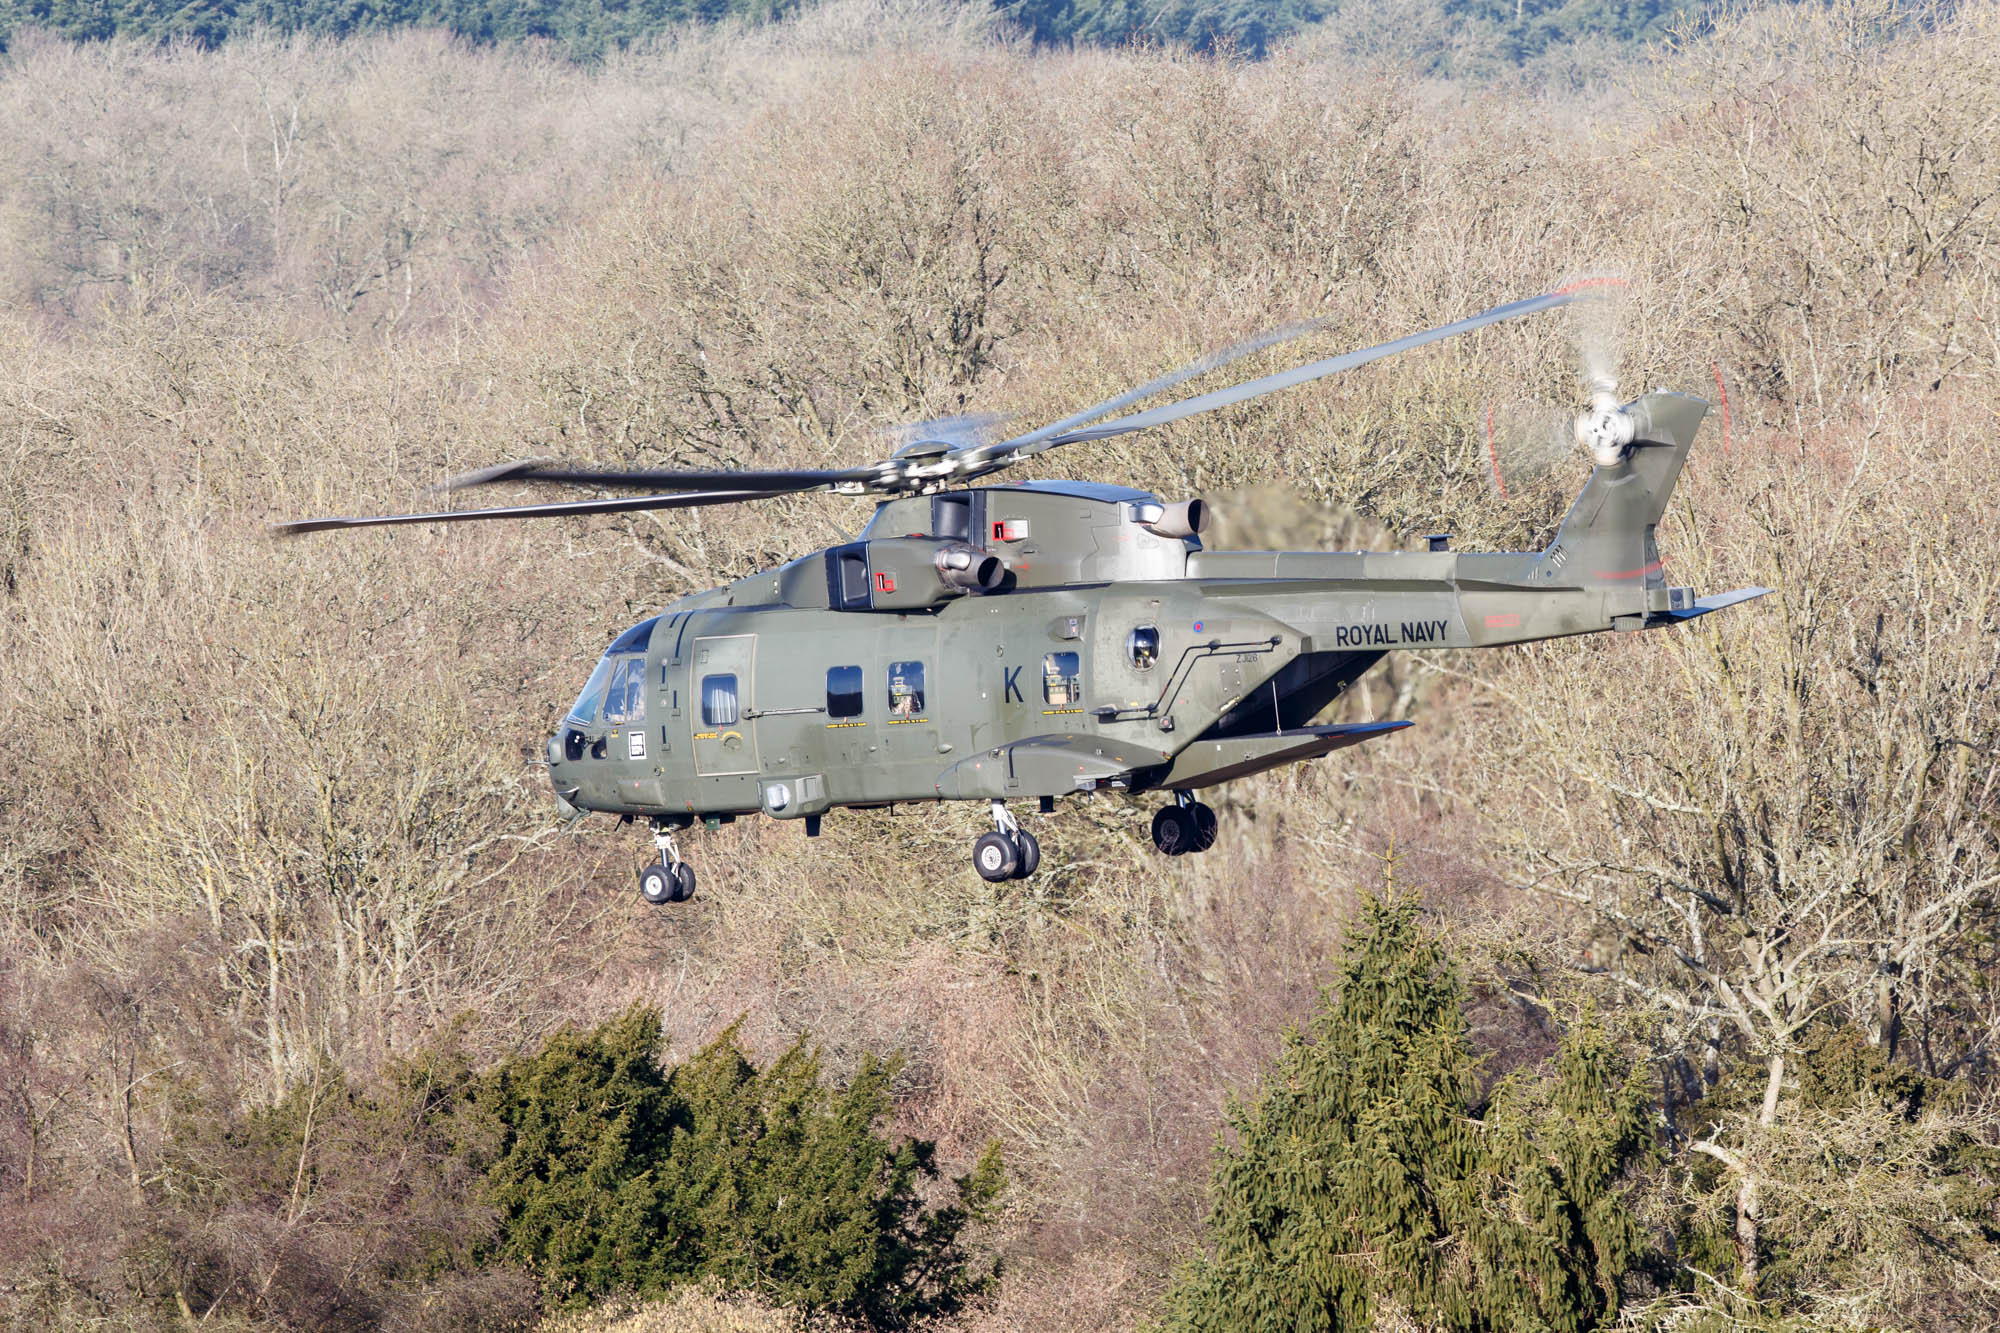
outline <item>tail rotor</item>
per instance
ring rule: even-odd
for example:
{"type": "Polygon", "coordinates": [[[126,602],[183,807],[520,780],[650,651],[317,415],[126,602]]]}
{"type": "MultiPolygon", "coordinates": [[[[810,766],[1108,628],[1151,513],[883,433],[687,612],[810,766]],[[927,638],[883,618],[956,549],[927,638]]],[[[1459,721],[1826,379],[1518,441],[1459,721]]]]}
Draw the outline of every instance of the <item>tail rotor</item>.
{"type": "Polygon", "coordinates": [[[1549,474],[1580,447],[1595,466],[1613,466],[1623,459],[1636,436],[1636,425],[1619,396],[1617,369],[1622,344],[1625,280],[1614,275],[1579,277],[1557,290],[1574,298],[1568,306],[1575,364],[1585,408],[1580,414],[1545,403],[1488,402],[1482,422],[1491,487],[1502,499],[1549,474]]]}
{"type": "Polygon", "coordinates": [[[1575,419],[1574,438],[1597,466],[1612,466],[1621,460],[1635,437],[1635,423],[1623,407],[1618,391],[1617,366],[1622,345],[1625,279],[1603,276],[1581,279],[1569,285],[1571,289],[1595,289],[1594,299],[1577,301],[1570,308],[1579,374],[1589,407],[1575,419]]]}

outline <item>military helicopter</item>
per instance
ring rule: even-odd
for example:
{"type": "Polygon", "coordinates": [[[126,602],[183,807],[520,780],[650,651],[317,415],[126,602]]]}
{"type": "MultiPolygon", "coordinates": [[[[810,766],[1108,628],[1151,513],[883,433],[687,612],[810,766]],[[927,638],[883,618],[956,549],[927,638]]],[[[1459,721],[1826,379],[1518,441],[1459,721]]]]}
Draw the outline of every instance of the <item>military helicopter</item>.
{"type": "Polygon", "coordinates": [[[1217,838],[1217,816],[1195,793],[1242,776],[1321,756],[1401,730],[1410,722],[1321,723],[1314,720],[1391,650],[1507,646],[1568,635],[1674,626],[1768,592],[1755,586],[1704,598],[1666,583],[1654,533],[1708,406],[1696,397],[1658,390],[1621,404],[1607,374],[1595,376],[1574,432],[1595,466],[1548,548],[1530,553],[1457,553],[1440,533],[1419,553],[1204,550],[1205,504],[1115,485],[1060,481],[974,483],[1060,446],[1150,429],[1318,379],[1445,338],[1599,294],[1582,282],[1412,335],[1124,416],[1113,415],[1188,379],[1322,326],[1315,322],[1272,330],[1033,431],[997,441],[926,428],[884,460],[853,469],[760,471],[585,470],[541,460],[503,464],[449,480],[440,490],[533,482],[648,493],[496,508],[299,521],[278,525],[287,534],[366,526],[597,514],[740,503],[816,490],[879,498],[872,518],[854,539],[674,602],[611,642],[545,753],[560,807],[649,820],[660,858],[639,872],[640,893],[652,904],[686,901],[696,886],[674,834],[756,813],[798,822],[815,838],[828,811],[942,800],[988,801],[994,826],[972,845],[975,871],[990,882],[1035,874],[1041,847],[1009,805],[1103,791],[1168,793],[1151,826],[1154,845],[1169,857],[1207,850],[1217,838]]]}

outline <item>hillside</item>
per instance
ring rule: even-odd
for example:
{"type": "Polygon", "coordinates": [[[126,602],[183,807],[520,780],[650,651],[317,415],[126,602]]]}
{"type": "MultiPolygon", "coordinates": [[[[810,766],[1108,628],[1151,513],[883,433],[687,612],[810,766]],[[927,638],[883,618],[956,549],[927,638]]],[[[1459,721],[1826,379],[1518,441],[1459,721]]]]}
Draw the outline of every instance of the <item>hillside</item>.
{"type": "MultiPolygon", "coordinates": [[[[536,1207],[530,1166],[493,1187],[532,1099],[499,1076],[655,1009],[670,1062],[704,1051],[785,1106],[899,1162],[896,1226],[975,1198],[949,1189],[998,1141],[1010,1180],[993,1217],[966,1203],[966,1271],[1000,1276],[941,1328],[1128,1330],[1162,1314],[1172,1272],[1207,1244],[1213,1148],[1232,1092],[1251,1099],[1321,995],[1365,891],[1409,887],[1463,969],[1475,1097],[1554,1074],[1558,1034],[1588,1012],[1644,1082],[1652,1156],[1623,1179],[1645,1242],[1613,1283],[1631,1320],[1663,1327],[1973,1328],[2000,1319],[1992,1100],[2000,1019],[2000,531],[1992,443],[2000,352],[2000,6],[1761,9],[1584,95],[1386,71],[1327,37],[1253,62],[1150,47],[1044,49],[996,34],[986,13],[891,0],[844,0],[756,28],[706,27],[595,62],[419,32],[235,37],[212,47],[33,39],[0,72],[0,908],[0,1318],[12,1327],[471,1328],[593,1316],[499,1227],[536,1207]],[[1106,795],[1036,820],[1045,865],[1034,881],[988,885],[965,862],[985,810],[958,805],[834,815],[820,840],[760,819],[683,839],[703,887],[683,909],[649,909],[631,887],[650,840],[605,818],[561,826],[539,761],[547,737],[610,638],[672,599],[852,534],[866,506],[822,493],[739,508],[270,541],[274,518],[412,508],[444,476],[543,452],[601,465],[834,466],[874,457],[894,424],[977,410],[1046,421],[1262,328],[1319,317],[1329,328],[1253,372],[1365,345],[1607,270],[1626,277],[1621,382],[1721,397],[1658,538],[1676,583],[1775,594],[1675,633],[1605,635],[1486,654],[1396,654],[1339,705],[1341,719],[1413,718],[1410,733],[1221,789],[1219,849],[1169,862],[1146,841],[1153,800],[1106,795]]],[[[1548,316],[1484,331],[1238,410],[1044,456],[1046,472],[1216,499],[1230,539],[1402,548],[1444,529],[1466,550],[1538,547],[1583,478],[1577,458],[1495,497],[1482,427],[1490,404],[1576,401],[1568,326],[1548,316]]],[[[674,1329],[748,1285],[742,1327],[791,1327],[754,1262],[630,1326],[674,1329]]],[[[639,1041],[614,1073],[657,1081],[639,1041]]]]}
{"type": "MultiPolygon", "coordinates": [[[[1663,41],[1675,27],[1694,23],[1702,8],[1674,0],[1438,0],[1418,5],[1388,5],[1375,0],[1243,0],[1222,6],[1152,0],[994,0],[991,12],[1041,45],[1185,45],[1205,51],[1221,48],[1261,59],[1276,44],[1327,33],[1340,42],[1358,35],[1366,47],[1439,73],[1485,75],[1544,62],[1558,70],[1634,54],[1642,43],[1663,41]]],[[[39,32],[74,41],[129,40],[214,46],[255,33],[346,38],[417,28],[445,30],[472,44],[545,42],[574,59],[594,60],[692,25],[765,22],[800,10],[800,0],[564,0],[392,0],[358,4],[337,0],[273,3],[269,0],[212,0],[187,6],[147,0],[0,0],[0,50],[17,34],[39,32]]]]}

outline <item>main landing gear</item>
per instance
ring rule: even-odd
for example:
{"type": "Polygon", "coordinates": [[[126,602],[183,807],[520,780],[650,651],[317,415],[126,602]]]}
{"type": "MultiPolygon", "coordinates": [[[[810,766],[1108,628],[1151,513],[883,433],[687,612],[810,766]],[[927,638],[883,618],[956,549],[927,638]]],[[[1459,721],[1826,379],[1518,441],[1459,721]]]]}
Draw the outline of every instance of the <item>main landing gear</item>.
{"type": "Polygon", "coordinates": [[[1039,866],[1040,856],[1039,844],[1033,835],[1021,828],[1003,802],[996,799],[990,803],[996,830],[982,835],[974,842],[973,859],[975,868],[982,878],[990,882],[1029,878],[1039,866]]]}
{"type": "Polygon", "coordinates": [[[654,905],[684,902],[694,895],[696,881],[692,867],[680,858],[671,829],[660,823],[655,823],[652,829],[661,860],[643,868],[638,875],[639,892],[647,902],[654,905]]]}
{"type": "Polygon", "coordinates": [[[1216,841],[1219,822],[1212,808],[1196,800],[1187,791],[1175,791],[1175,804],[1164,807],[1155,815],[1152,825],[1152,837],[1157,849],[1169,857],[1208,850],[1216,841]]]}

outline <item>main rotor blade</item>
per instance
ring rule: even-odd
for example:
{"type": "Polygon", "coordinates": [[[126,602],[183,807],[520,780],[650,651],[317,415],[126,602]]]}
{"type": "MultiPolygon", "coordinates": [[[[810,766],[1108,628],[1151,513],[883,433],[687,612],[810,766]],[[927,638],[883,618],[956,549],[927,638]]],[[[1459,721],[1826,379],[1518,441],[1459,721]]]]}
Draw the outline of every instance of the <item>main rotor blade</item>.
{"type": "Polygon", "coordinates": [[[1060,445],[1105,438],[1156,427],[1289,388],[1427,344],[1493,324],[1570,303],[1587,295],[1580,287],[1568,287],[1550,293],[1497,306],[1466,319],[1410,335],[1366,349],[1335,356],[1098,425],[1065,431],[1052,437],[1024,445],[1005,460],[1026,457],[1060,445]]]}
{"type": "Polygon", "coordinates": [[[944,439],[907,445],[894,457],[863,468],[818,470],[682,471],[647,469],[592,470],[565,467],[542,458],[497,465],[454,476],[435,490],[453,491],[506,482],[530,482],[599,487],[672,487],[673,492],[624,498],[433,513],[304,520],[275,525],[276,532],[291,535],[348,527],[638,511],[730,503],[841,486],[882,493],[929,489],[972,481],[1053,447],[1136,432],[1260,397],[1452,336],[1578,300],[1604,281],[1585,280],[1543,295],[1497,306],[1471,317],[1362,350],[1322,360],[1097,425],[1090,422],[1266,348],[1327,327],[1329,319],[1309,320],[1280,326],[1205,355],[1191,363],[1026,434],[994,444],[979,443],[948,450],[944,439]],[[918,446],[935,443],[937,454],[918,446]]]}
{"type": "Polygon", "coordinates": [[[1280,326],[1211,352],[1189,364],[1066,417],[1010,439],[964,451],[970,457],[987,456],[993,458],[1024,456],[1040,451],[1032,447],[1089,422],[1264,349],[1328,327],[1334,321],[1324,318],[1297,322],[1280,326]]]}
{"type": "Polygon", "coordinates": [[[889,441],[898,455],[914,446],[942,445],[949,450],[964,450],[989,443],[997,427],[1009,418],[1003,413],[979,412],[926,420],[881,428],[878,433],[889,441]]]}
{"type": "MultiPolygon", "coordinates": [[[[430,513],[308,519],[272,524],[275,535],[296,536],[325,530],[420,523],[444,523],[506,518],[526,518],[685,508],[757,500],[787,493],[782,491],[741,491],[732,493],[701,493],[667,494],[430,513]]],[[[796,492],[813,489],[809,486],[793,487],[796,492]]]]}
{"type": "Polygon", "coordinates": [[[722,471],[681,471],[650,469],[599,470],[572,468],[538,461],[489,467],[454,477],[432,489],[447,492],[512,482],[533,482],[617,488],[667,487],[690,492],[710,491],[749,494],[777,494],[846,482],[867,482],[876,479],[879,469],[722,471]]]}

